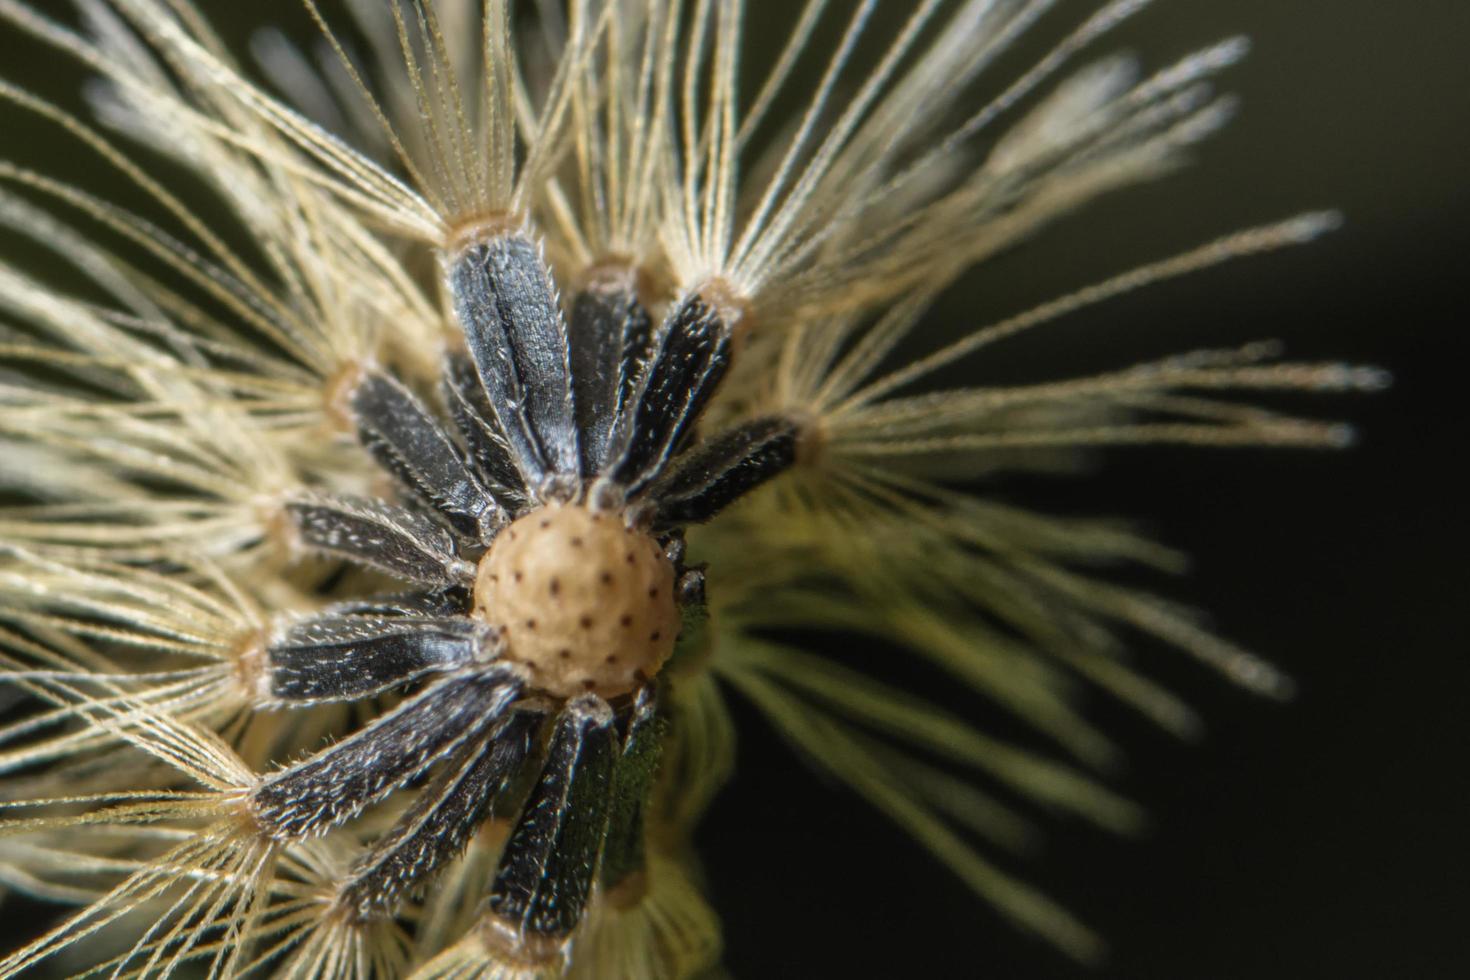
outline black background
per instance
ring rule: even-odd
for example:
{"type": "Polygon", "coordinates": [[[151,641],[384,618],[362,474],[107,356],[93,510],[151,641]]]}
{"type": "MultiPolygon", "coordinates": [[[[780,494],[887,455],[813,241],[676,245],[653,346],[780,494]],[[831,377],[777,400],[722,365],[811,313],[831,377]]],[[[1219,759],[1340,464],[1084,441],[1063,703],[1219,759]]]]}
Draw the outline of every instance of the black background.
{"type": "MultiPolygon", "coordinates": [[[[1396,376],[1392,391],[1369,397],[1289,404],[1352,419],[1362,439],[1349,453],[1117,451],[1087,477],[1060,485],[1004,487],[1006,498],[1079,514],[1108,513],[1138,519],[1198,560],[1169,593],[1208,608],[1224,633],[1286,666],[1302,690],[1290,706],[1257,703],[1161,651],[1146,651],[1147,663],[1202,711],[1210,727],[1200,744],[1182,746],[1102,703],[1093,712],[1130,750],[1121,787],[1148,807],[1154,823],[1140,840],[1117,840],[1079,824],[1051,820],[1045,852],[1007,866],[1037,883],[1109,937],[1111,959],[1089,972],[1010,929],[943,869],[849,793],[810,775],[740,703],[740,770],[699,834],[712,894],[725,920],[729,968],[738,977],[1288,978],[1450,978],[1470,975],[1467,735],[1466,586],[1462,466],[1466,378],[1462,357],[1470,214],[1470,6],[1463,0],[1160,0],[1096,50],[1137,49],[1155,66],[1233,32],[1251,35],[1255,52],[1226,82],[1244,98],[1242,116],[1185,173],[1098,204],[975,273],[935,311],[936,332],[990,321],[1066,290],[1234,229],[1325,206],[1344,210],[1347,227],[1317,245],[1227,267],[1123,299],[1055,325],[982,370],[1040,377],[1260,338],[1283,338],[1292,356],[1383,364],[1396,376]]],[[[0,31],[0,75],[63,97],[77,86],[70,66],[0,31]]],[[[306,30],[295,0],[240,4],[202,2],[229,35],[279,16],[293,32],[306,30]]],[[[64,140],[8,108],[0,114],[0,154],[34,161],[64,140]]],[[[752,22],[778,28],[795,3],[752,1],[752,22]]],[[[58,150],[55,171],[100,186],[76,153],[58,150]]],[[[1062,0],[1056,26],[1093,6],[1062,0]]],[[[895,20],[909,5],[885,0],[881,15],[895,20]]]]}

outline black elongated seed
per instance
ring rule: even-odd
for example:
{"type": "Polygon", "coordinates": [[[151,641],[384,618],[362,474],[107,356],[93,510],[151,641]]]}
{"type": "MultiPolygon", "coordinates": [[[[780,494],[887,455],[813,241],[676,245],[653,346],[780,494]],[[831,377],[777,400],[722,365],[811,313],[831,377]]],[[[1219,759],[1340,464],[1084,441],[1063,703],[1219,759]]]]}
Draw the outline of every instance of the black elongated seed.
{"type": "Polygon", "coordinates": [[[568,937],[582,916],[597,868],[598,853],[607,824],[616,735],[612,711],[601,699],[588,695],[569,701],[556,723],[543,769],[505,846],[487,903],[491,912],[510,935],[533,941],[568,937]]]}
{"type": "Polygon", "coordinates": [[[441,618],[361,616],[324,616],[297,624],[267,646],[266,655],[271,695],[280,701],[298,703],[365,698],[427,675],[467,665],[478,656],[492,635],[488,627],[466,618],[441,618]]]}
{"type": "Polygon", "coordinates": [[[571,362],[575,410],[579,434],[583,476],[599,474],[607,464],[613,432],[652,354],[653,324],[638,296],[632,273],[615,280],[594,283],[579,293],[573,304],[570,325],[571,362]]]}
{"type": "Polygon", "coordinates": [[[446,678],[348,738],[287,769],[267,777],[251,794],[252,810],[263,831],[276,838],[289,839],[318,835],[349,819],[431,766],[456,746],[489,730],[522,690],[522,672],[508,665],[493,665],[479,671],[446,678]]]}
{"type": "Polygon", "coordinates": [[[679,457],[675,468],[649,494],[657,503],[654,526],[661,529],[708,521],[739,498],[795,463],[799,428],[792,420],[780,416],[753,420],[720,434],[679,457]]]}
{"type": "Polygon", "coordinates": [[[614,449],[608,470],[613,479],[635,495],[661,474],[669,459],[703,411],[727,371],[730,360],[731,332],[712,306],[693,295],[675,307],[659,330],[656,349],[628,410],[623,414],[613,439],[614,449]]]}
{"type": "Polygon", "coordinates": [[[472,243],[448,260],[448,280],[456,311],[484,391],[528,486],[536,487],[548,474],[575,474],[578,465],[577,436],[571,392],[567,334],[554,286],[536,245],[522,234],[510,234],[472,243]]]}
{"type": "Polygon", "coordinates": [[[398,578],[434,586],[446,586],[460,582],[473,575],[473,569],[457,557],[452,536],[434,521],[411,510],[375,500],[359,498],[316,496],[287,502],[284,509],[298,533],[300,541],[308,549],[350,559],[398,578]]]}
{"type": "Polygon", "coordinates": [[[400,898],[428,881],[444,865],[459,855],[491,812],[497,798],[534,748],[536,735],[546,717],[544,713],[518,709],[511,712],[487,738],[462,745],[444,769],[430,782],[389,832],[380,838],[355,863],[338,899],[358,921],[391,914],[400,898]]]}
{"type": "Polygon", "coordinates": [[[478,474],[499,500],[513,510],[528,497],[522,474],[518,468],[507,437],[491,406],[472,360],[465,354],[454,352],[446,356],[441,381],[445,401],[455,425],[467,447],[478,474]]]}
{"type": "Polygon", "coordinates": [[[645,865],[646,819],[661,755],[666,723],[659,713],[655,687],[649,685],[640,690],[628,714],[621,750],[614,771],[608,827],[601,862],[600,882],[603,889],[611,890],[631,875],[643,870],[645,865]]]}
{"type": "Polygon", "coordinates": [[[444,430],[417,398],[396,380],[382,373],[369,373],[354,389],[350,400],[361,443],[387,468],[396,475],[409,491],[434,509],[455,532],[475,542],[488,542],[506,518],[505,510],[475,477],[444,430]]]}

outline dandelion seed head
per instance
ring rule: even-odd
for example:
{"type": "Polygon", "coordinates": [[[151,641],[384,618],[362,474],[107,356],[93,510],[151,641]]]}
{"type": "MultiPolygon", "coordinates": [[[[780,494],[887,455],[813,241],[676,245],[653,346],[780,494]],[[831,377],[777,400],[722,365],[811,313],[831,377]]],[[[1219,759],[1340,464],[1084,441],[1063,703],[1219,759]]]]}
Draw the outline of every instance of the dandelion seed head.
{"type": "Polygon", "coordinates": [[[84,0],[79,29],[17,0],[0,0],[0,17],[91,72],[88,119],[6,82],[0,100],[43,121],[153,203],[140,215],[46,173],[0,161],[0,229],[85,279],[86,298],[0,262],[0,518],[0,677],[29,707],[0,728],[0,797],[15,814],[0,845],[0,881],[80,907],[74,917],[0,963],[5,976],[100,941],[93,964],[119,974],[167,975],[198,961],[214,976],[685,978],[717,962],[720,925],[701,893],[691,834],[733,766],[735,732],[723,698],[738,692],[812,765],[856,790],[1013,921],[1083,960],[1102,948],[1087,926],[991,862],[976,840],[1006,847],[1034,839],[1025,801],[1127,833],[1143,816],[1100,779],[1124,752],[1081,708],[1081,691],[1099,691],[1182,736],[1200,721],[1125,656],[1132,645],[1169,645],[1249,691],[1285,698],[1286,674],[1208,630],[1172,600],[1107,578],[1110,565],[1177,573],[1183,558],[1117,523],[1035,513],[988,494],[1009,472],[1074,472],[1077,453],[1101,447],[1340,448],[1349,428],[1244,402],[1239,394],[1375,391],[1387,375],[1355,364],[1283,362],[1271,343],[1193,352],[1029,385],[966,382],[963,372],[1015,338],[1152,284],[1313,241],[1341,220],[1323,211],[1239,231],[1020,311],[981,310],[940,343],[928,311],[959,277],[1103,195],[1175,171],[1236,111],[1218,81],[1249,49],[1232,37],[1160,67],[1098,46],[1143,0],[1091,4],[1013,77],[999,73],[1020,38],[1049,29],[1051,1],[932,0],[889,11],[876,3],[800,5],[784,37],[752,37],[741,0],[566,0],[520,19],[511,0],[353,0],[341,22],[306,3],[321,36],[309,46],[267,30],[251,46],[271,89],[187,1],[84,0]],[[984,705],[951,712],[797,640],[824,630],[934,666],[984,705]],[[138,145],[193,174],[220,207],[203,213],[135,158],[138,145]],[[985,709],[1019,719],[1043,742],[1022,748],[984,730],[985,709]]]}

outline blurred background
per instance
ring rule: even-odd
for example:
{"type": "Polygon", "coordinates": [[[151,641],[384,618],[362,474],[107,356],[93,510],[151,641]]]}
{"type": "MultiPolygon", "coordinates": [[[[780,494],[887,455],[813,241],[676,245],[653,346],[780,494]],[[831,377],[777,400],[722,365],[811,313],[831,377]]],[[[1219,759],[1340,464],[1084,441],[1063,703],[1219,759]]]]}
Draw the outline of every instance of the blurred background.
{"type": "MultiPolygon", "coordinates": [[[[1283,339],[1290,357],[1378,364],[1394,373],[1394,388],[1380,395],[1290,403],[1292,407],[1352,420],[1362,437],[1347,453],[1118,449],[1083,479],[1000,486],[1000,497],[1066,513],[1131,517],[1197,560],[1166,594],[1208,609],[1222,633],[1286,667],[1301,689],[1291,705],[1258,703],[1166,651],[1142,650],[1143,663],[1200,709],[1209,727],[1199,744],[1182,745],[1100,701],[1092,714],[1127,747],[1131,762],[1117,782],[1152,813],[1152,827],[1139,839],[1117,840],[1083,825],[1042,819],[1049,838],[1042,852],[1001,863],[1044,889],[1108,938],[1112,956],[1098,971],[1078,967],[1009,927],[945,870],[852,795],[811,775],[743,704],[734,706],[742,737],[738,772],[699,834],[713,900],[725,919],[729,969],[736,977],[1251,978],[1470,977],[1470,936],[1464,912],[1470,888],[1470,742],[1465,713],[1470,667],[1463,613],[1469,606],[1464,478],[1453,477],[1466,440],[1464,341],[1470,227],[1470,4],[1460,0],[1159,0],[1095,50],[1135,49],[1154,67],[1236,32],[1251,36],[1254,53],[1223,82],[1244,99],[1240,118],[1202,149],[1197,165],[1164,181],[1110,197],[974,273],[933,312],[933,330],[953,330],[997,319],[1060,293],[1236,229],[1327,206],[1343,210],[1347,226],[1315,246],[1248,260],[1118,300],[1047,327],[985,369],[1038,378],[1264,338],[1283,339]]],[[[0,115],[0,156],[19,156],[106,191],[72,145],[44,125],[7,107],[0,115]]],[[[83,76],[62,58],[0,31],[0,75],[73,105],[83,76]]],[[[273,21],[301,38],[311,30],[296,0],[199,4],[231,38],[273,21]]],[[[792,17],[792,0],[751,0],[752,38],[792,17]]],[[[1048,24],[1072,23],[1094,4],[1064,0],[1048,24]]],[[[910,5],[890,0],[880,14],[896,23],[910,5]]],[[[37,7],[63,12],[62,0],[36,0],[37,7]]]]}

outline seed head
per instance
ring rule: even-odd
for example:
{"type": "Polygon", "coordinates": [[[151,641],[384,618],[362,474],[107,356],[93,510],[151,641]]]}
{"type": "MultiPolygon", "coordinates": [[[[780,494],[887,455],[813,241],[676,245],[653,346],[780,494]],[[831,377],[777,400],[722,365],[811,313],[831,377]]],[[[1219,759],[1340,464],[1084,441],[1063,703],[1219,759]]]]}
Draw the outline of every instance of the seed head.
{"type": "Polygon", "coordinates": [[[1161,596],[1108,582],[1099,568],[1179,569],[1179,556],[1112,522],[1049,516],[990,499],[975,477],[1078,469],[1078,450],[1102,446],[1341,447],[1343,427],[1242,404],[1239,393],[1371,390],[1384,376],[1341,364],[1285,364],[1267,343],[1146,359],[1136,366],[1032,384],[979,385],[963,373],[1009,340],[1151,284],[1315,239],[1337,223],[1326,211],[1274,222],[1111,276],[1030,310],[982,309],[943,342],[926,312],[960,276],[1104,194],[1175,170],[1233,114],[1213,85],[1247,50],[1232,38],[1160,67],[1095,50],[1107,33],[1150,6],[1140,0],[797,3],[783,35],[749,33],[745,0],[571,0],[535,4],[540,23],[518,33],[511,0],[352,0],[349,31],[306,1],[322,35],[311,51],[268,32],[253,47],[276,90],[211,30],[198,0],[82,0],[80,27],[38,2],[0,0],[0,19],[88,70],[92,120],[0,80],[0,103],[39,116],[152,202],[137,215],[52,175],[0,160],[0,225],[33,259],[0,270],[0,680],[28,708],[0,729],[0,803],[19,816],[0,827],[0,883],[80,907],[69,920],[0,961],[5,978],[69,952],[116,976],[269,975],[328,978],[551,977],[681,980],[716,967],[720,929],[699,891],[693,832],[734,764],[734,729],[723,699],[734,689],[813,765],[861,793],[1018,925],[1087,960],[1101,942],[1071,915],[991,864],[960,830],[1007,847],[1035,833],[1013,805],[1029,801],[1123,831],[1141,815],[1093,774],[1121,754],[1073,697],[1089,685],[1180,734],[1196,726],[1187,706],[1134,671],[1127,646],[1163,643],[1263,695],[1288,692],[1285,676],[1161,596]],[[852,642],[930,660],[976,700],[953,714],[843,662],[852,642]],[[1013,77],[999,74],[1018,37],[1061,29],[1043,55],[1013,77]],[[1048,744],[1013,746],[983,731],[992,711],[1011,713],[1048,744]],[[159,154],[219,205],[202,210],[157,174],[159,154]],[[820,629],[850,640],[819,656],[798,641],[820,629]],[[1015,804],[988,797],[963,776],[994,783],[1015,804]]]}

